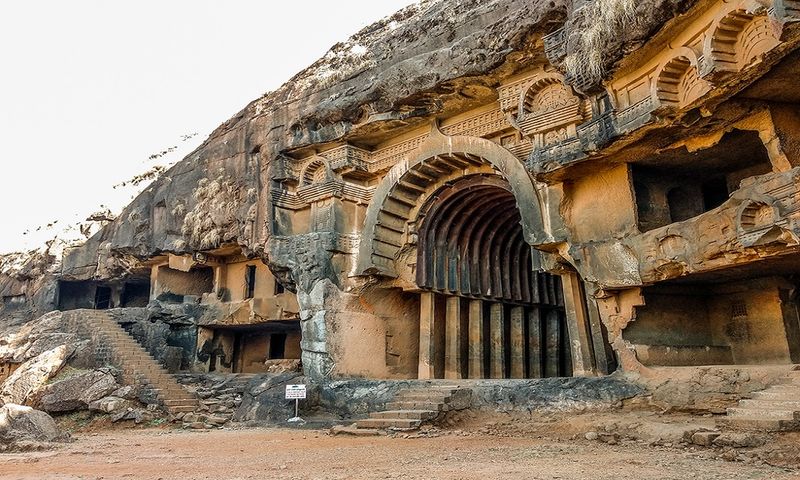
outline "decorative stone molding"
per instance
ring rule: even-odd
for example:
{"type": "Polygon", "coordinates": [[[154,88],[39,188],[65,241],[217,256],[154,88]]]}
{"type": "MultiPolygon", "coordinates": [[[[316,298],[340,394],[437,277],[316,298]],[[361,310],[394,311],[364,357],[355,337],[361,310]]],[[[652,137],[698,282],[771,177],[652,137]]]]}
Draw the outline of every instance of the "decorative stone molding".
{"type": "Polygon", "coordinates": [[[539,245],[552,242],[552,229],[546,229],[538,194],[530,177],[521,163],[509,152],[495,143],[481,138],[463,136],[453,137],[442,136],[436,129],[413,160],[405,160],[394,167],[377,187],[374,200],[368,208],[360,247],[357,272],[361,274],[378,274],[391,277],[396,276],[394,261],[411,235],[409,224],[415,221],[418,209],[424,202],[424,198],[434,192],[442,182],[461,177],[469,173],[490,173],[496,170],[509,182],[523,219],[523,233],[526,241],[531,245],[539,245]]]}

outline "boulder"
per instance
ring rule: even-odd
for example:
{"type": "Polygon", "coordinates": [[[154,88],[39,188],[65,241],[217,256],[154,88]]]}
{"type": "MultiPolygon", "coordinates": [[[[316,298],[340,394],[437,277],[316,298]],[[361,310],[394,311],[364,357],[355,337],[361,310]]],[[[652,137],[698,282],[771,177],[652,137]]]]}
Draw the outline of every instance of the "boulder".
{"type": "Polygon", "coordinates": [[[24,445],[33,446],[37,442],[49,442],[62,441],[68,439],[68,434],[61,433],[54,421],[47,413],[25,406],[14,404],[6,404],[0,408],[0,451],[11,449],[17,449],[24,445]]]}
{"type": "MultiPolygon", "coordinates": [[[[241,407],[237,410],[234,416],[234,421],[240,422],[247,421],[283,421],[294,416],[294,401],[285,399],[285,385],[290,384],[298,384],[307,383],[301,373],[283,373],[275,376],[265,376],[251,383],[245,393],[241,407]]],[[[318,403],[318,394],[315,390],[313,385],[309,385],[307,400],[300,403],[301,411],[318,403]]],[[[184,417],[184,422],[188,421],[184,417]]]]}
{"type": "Polygon", "coordinates": [[[112,415],[112,422],[116,423],[116,422],[128,420],[133,420],[135,424],[140,424],[140,423],[153,420],[154,416],[152,412],[136,408],[131,408],[129,407],[112,415]]]}
{"type": "Polygon", "coordinates": [[[764,445],[767,440],[765,436],[753,433],[726,433],[716,437],[713,441],[714,445],[718,446],[738,448],[745,448],[758,447],[764,445]]]}
{"type": "Polygon", "coordinates": [[[88,406],[88,410],[106,413],[111,413],[123,410],[126,410],[133,407],[133,402],[116,396],[108,396],[92,402],[88,406]]]}
{"type": "Polygon", "coordinates": [[[134,387],[130,385],[126,385],[112,392],[110,396],[117,397],[124,399],[131,400],[135,399],[137,395],[134,387]]]}
{"type": "Polygon", "coordinates": [[[303,371],[302,370],[301,360],[281,359],[283,360],[267,360],[265,363],[267,373],[275,374],[299,372],[303,371]]]}
{"type": "Polygon", "coordinates": [[[61,345],[26,361],[0,386],[0,403],[7,404],[24,404],[32,402],[34,397],[38,395],[44,389],[46,382],[56,375],[72,352],[73,347],[68,345],[61,345]]]}
{"type": "Polygon", "coordinates": [[[720,432],[712,431],[705,431],[699,431],[693,434],[691,438],[691,442],[696,445],[705,446],[711,446],[715,440],[722,434],[720,432]]]}
{"type": "Polygon", "coordinates": [[[95,370],[63,380],[58,381],[48,386],[43,393],[39,404],[43,410],[53,413],[58,412],[66,412],[85,409],[89,409],[89,404],[106,396],[119,388],[114,376],[109,370],[95,370]]]}
{"type": "Polygon", "coordinates": [[[34,340],[26,350],[23,358],[26,360],[37,357],[42,354],[55,348],[65,345],[69,345],[77,343],[79,341],[77,336],[71,333],[53,332],[51,333],[42,333],[34,340]]]}

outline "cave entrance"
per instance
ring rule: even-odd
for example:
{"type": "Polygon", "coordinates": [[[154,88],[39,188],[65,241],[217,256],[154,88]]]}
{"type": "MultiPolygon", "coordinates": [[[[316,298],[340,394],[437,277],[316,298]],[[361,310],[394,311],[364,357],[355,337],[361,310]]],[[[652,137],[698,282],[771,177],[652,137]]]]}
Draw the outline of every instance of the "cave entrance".
{"type": "Polygon", "coordinates": [[[508,182],[496,175],[482,174],[463,177],[446,185],[431,195],[420,211],[421,226],[418,233],[416,281],[420,290],[420,343],[419,378],[530,378],[571,376],[572,368],[562,286],[559,276],[534,272],[531,246],[524,240],[520,212],[508,182]]]}
{"type": "Polygon", "coordinates": [[[635,353],[639,362],[647,366],[762,365],[780,365],[800,362],[800,299],[797,292],[800,288],[800,261],[794,255],[687,277],[644,288],[642,292],[645,303],[635,309],[635,318],[622,333],[623,338],[635,353]]]}
{"type": "Polygon", "coordinates": [[[198,352],[198,359],[202,362],[207,362],[208,371],[222,373],[262,373],[269,372],[272,366],[281,365],[287,369],[293,361],[298,362],[301,356],[300,342],[301,338],[299,320],[271,321],[258,325],[248,325],[212,328],[201,327],[199,342],[203,342],[198,352]]]}

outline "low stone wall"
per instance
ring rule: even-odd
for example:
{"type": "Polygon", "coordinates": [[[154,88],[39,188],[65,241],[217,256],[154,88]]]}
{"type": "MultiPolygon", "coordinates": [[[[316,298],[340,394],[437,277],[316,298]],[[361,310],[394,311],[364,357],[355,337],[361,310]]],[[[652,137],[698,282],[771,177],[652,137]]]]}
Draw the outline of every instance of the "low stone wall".
{"type": "Polygon", "coordinates": [[[726,412],[726,408],[735,406],[737,402],[743,398],[749,398],[752,393],[781,382],[782,377],[786,376],[794,366],[788,365],[746,366],[661,367],[644,369],[637,373],[630,373],[626,375],[627,380],[640,385],[650,393],[649,399],[652,404],[664,410],[694,413],[705,413],[722,414],[726,412]]]}
{"type": "MultiPolygon", "coordinates": [[[[595,378],[558,378],[527,380],[478,380],[464,381],[376,380],[354,379],[333,381],[320,384],[308,384],[308,399],[301,403],[301,413],[307,415],[327,415],[334,419],[345,420],[367,416],[368,412],[381,410],[403,389],[413,387],[457,385],[472,391],[471,400],[467,407],[476,410],[529,413],[536,410],[557,410],[561,411],[612,408],[620,405],[623,400],[647,394],[644,388],[621,377],[610,376],[595,378]]],[[[283,398],[286,383],[306,383],[306,378],[298,374],[282,374],[278,375],[260,375],[253,378],[244,394],[242,403],[234,416],[235,421],[254,421],[258,422],[283,421],[293,414],[294,403],[283,398]]]]}
{"type": "Polygon", "coordinates": [[[239,421],[283,422],[293,414],[294,403],[283,398],[285,385],[289,383],[308,383],[308,399],[301,403],[301,413],[308,416],[319,415],[341,420],[347,420],[366,416],[369,412],[383,410],[401,389],[412,387],[459,385],[472,391],[469,408],[488,412],[531,413],[538,411],[574,411],[597,410],[620,407],[626,400],[635,400],[644,406],[683,412],[724,414],[726,408],[734,406],[739,400],[780,381],[792,369],[791,365],[774,366],[739,366],[667,367],[647,370],[637,374],[616,374],[604,377],[582,377],[521,380],[464,380],[460,381],[382,380],[351,379],[312,384],[301,374],[259,375],[253,378],[244,393],[243,400],[233,419],[239,421]]]}

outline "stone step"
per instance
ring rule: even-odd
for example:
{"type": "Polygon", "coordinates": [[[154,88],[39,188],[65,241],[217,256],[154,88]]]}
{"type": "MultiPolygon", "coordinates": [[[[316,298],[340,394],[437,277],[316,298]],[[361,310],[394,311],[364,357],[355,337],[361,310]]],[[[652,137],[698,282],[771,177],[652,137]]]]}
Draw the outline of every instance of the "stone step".
{"type": "Polygon", "coordinates": [[[426,410],[387,410],[389,411],[373,412],[370,414],[370,418],[383,419],[411,419],[425,421],[435,419],[439,412],[426,410]]]}
{"type": "Polygon", "coordinates": [[[445,404],[440,402],[409,401],[394,401],[386,403],[386,410],[423,410],[439,412],[445,410],[445,404]]]}
{"type": "Polygon", "coordinates": [[[188,398],[186,399],[175,399],[165,400],[164,402],[166,406],[183,406],[190,405],[197,406],[198,404],[197,400],[188,398]]]}
{"type": "Polygon", "coordinates": [[[796,413],[794,410],[778,409],[766,409],[757,407],[753,408],[733,407],[735,408],[728,408],[727,413],[730,418],[744,417],[751,418],[756,418],[792,421],[796,419],[796,413]]]}
{"type": "Polygon", "coordinates": [[[784,410],[792,410],[796,412],[800,412],[800,399],[791,400],[779,399],[766,399],[761,398],[757,399],[747,399],[740,401],[739,406],[745,408],[753,408],[758,409],[762,408],[784,410]]]}
{"type": "Polygon", "coordinates": [[[783,420],[770,419],[743,416],[741,417],[726,418],[718,421],[718,424],[731,428],[745,430],[772,431],[781,431],[791,429],[791,423],[783,420]]]}
{"type": "Polygon", "coordinates": [[[411,393],[401,392],[394,397],[394,401],[421,401],[426,402],[447,403],[451,399],[450,395],[439,394],[433,393],[411,393]]]}
{"type": "Polygon", "coordinates": [[[376,429],[385,429],[389,428],[406,429],[417,428],[421,425],[421,421],[419,420],[403,418],[369,418],[356,421],[357,428],[376,429]]]}
{"type": "Polygon", "coordinates": [[[778,384],[770,386],[766,391],[775,392],[781,392],[800,393],[800,385],[792,383],[785,383],[783,384],[778,384]]]}
{"type": "Polygon", "coordinates": [[[111,347],[111,357],[123,372],[123,378],[132,383],[142,385],[158,398],[171,413],[190,412],[195,410],[199,405],[198,400],[189,392],[181,387],[172,375],[133,337],[106,313],[97,311],[85,313],[85,323],[102,335],[111,347]]]}
{"type": "Polygon", "coordinates": [[[761,400],[791,401],[800,401],[800,390],[796,391],[790,390],[777,390],[769,389],[764,391],[756,392],[751,395],[752,399],[761,400]]]}
{"type": "Polygon", "coordinates": [[[196,406],[189,405],[187,406],[176,406],[168,407],[169,412],[173,414],[182,413],[188,413],[193,412],[196,410],[196,406]]]}
{"type": "Polygon", "coordinates": [[[168,397],[171,399],[176,399],[191,398],[190,394],[185,390],[181,390],[173,388],[163,388],[166,386],[162,386],[154,385],[153,392],[161,396],[168,397]]]}
{"type": "Polygon", "coordinates": [[[191,396],[191,394],[185,389],[179,385],[175,385],[167,383],[155,382],[150,385],[159,391],[163,392],[180,394],[186,396],[191,396]]]}

